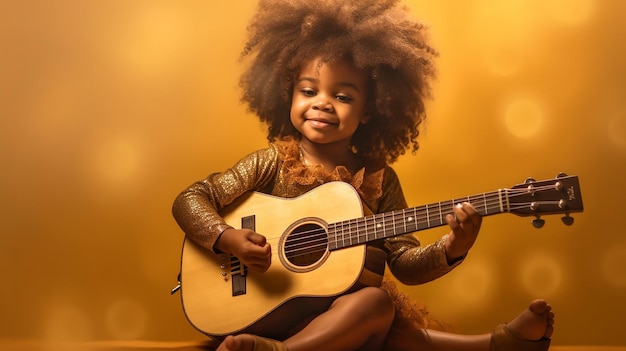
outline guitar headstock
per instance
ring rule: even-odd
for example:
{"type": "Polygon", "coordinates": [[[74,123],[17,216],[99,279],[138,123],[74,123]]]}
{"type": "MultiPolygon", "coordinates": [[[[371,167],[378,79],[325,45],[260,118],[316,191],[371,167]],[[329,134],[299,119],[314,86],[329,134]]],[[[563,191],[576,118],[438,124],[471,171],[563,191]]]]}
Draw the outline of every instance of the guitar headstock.
{"type": "Polygon", "coordinates": [[[522,184],[518,184],[507,190],[509,206],[509,212],[521,216],[536,216],[537,218],[533,220],[533,225],[537,228],[542,227],[545,221],[539,217],[542,215],[557,214],[564,214],[562,220],[564,224],[569,225],[573,224],[573,218],[569,216],[570,213],[583,211],[583,203],[578,178],[577,176],[568,176],[562,173],[554,179],[539,181],[529,178],[522,184]]]}

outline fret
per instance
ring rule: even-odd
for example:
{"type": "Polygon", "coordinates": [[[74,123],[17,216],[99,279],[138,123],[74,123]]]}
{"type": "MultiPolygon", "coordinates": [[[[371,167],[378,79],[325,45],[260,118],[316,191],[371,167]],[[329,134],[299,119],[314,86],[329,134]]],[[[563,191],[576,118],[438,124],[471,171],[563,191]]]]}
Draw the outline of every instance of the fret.
{"type": "Polygon", "coordinates": [[[415,228],[409,231],[416,231],[418,227],[418,223],[417,208],[415,207],[412,208],[413,214],[412,218],[413,216],[412,225],[413,223],[412,227],[415,228]]]}
{"type": "Polygon", "coordinates": [[[337,245],[340,247],[346,247],[346,243],[345,230],[344,231],[345,226],[344,222],[341,222],[337,223],[337,245]]]}
{"type": "Polygon", "coordinates": [[[445,217],[447,214],[452,213],[453,213],[454,209],[454,204],[457,203],[456,200],[452,199],[452,200],[444,202],[445,206],[443,207],[448,208],[450,208],[450,212],[446,212],[440,211],[439,218],[439,223],[436,224],[441,225],[442,225],[447,223],[445,217]]]}
{"type": "Polygon", "coordinates": [[[378,233],[377,228],[376,217],[373,215],[368,217],[371,218],[370,223],[368,226],[372,234],[370,234],[370,237],[373,233],[373,236],[374,240],[378,239],[378,233]]]}
{"type": "Polygon", "coordinates": [[[372,231],[374,236],[374,240],[378,239],[378,230],[377,226],[378,226],[375,215],[371,215],[373,216],[370,216],[371,220],[371,231],[372,231]]]}
{"type": "Polygon", "coordinates": [[[353,243],[353,238],[351,225],[351,221],[349,219],[347,222],[348,235],[348,239],[349,245],[352,245],[353,243]]]}
{"type": "Polygon", "coordinates": [[[338,227],[334,224],[330,224],[328,228],[329,238],[329,250],[334,250],[340,248],[337,244],[337,236],[336,227],[338,227]]]}
{"type": "Polygon", "coordinates": [[[407,217],[406,213],[406,209],[402,209],[400,215],[402,220],[400,224],[401,226],[399,231],[403,233],[407,233],[408,231],[408,222],[410,219],[410,217],[407,217]]]}
{"type": "Polygon", "coordinates": [[[418,230],[421,230],[429,228],[428,211],[427,206],[421,206],[419,212],[415,215],[418,219],[418,230]]]}
{"type": "Polygon", "coordinates": [[[379,229],[379,233],[380,233],[382,238],[386,237],[386,229],[387,225],[386,224],[385,215],[383,214],[379,214],[381,215],[377,215],[377,216],[379,220],[377,229],[379,229]]]}
{"type": "Polygon", "coordinates": [[[376,240],[378,237],[378,225],[376,221],[376,215],[373,215],[372,218],[372,227],[374,232],[374,236],[376,240]]]}
{"type": "Polygon", "coordinates": [[[403,232],[406,233],[408,232],[407,225],[407,221],[411,219],[409,218],[407,218],[406,211],[406,209],[402,209],[403,226],[404,226],[403,232]]]}
{"type": "Polygon", "coordinates": [[[342,244],[344,247],[347,246],[346,239],[345,226],[345,222],[341,222],[344,223],[341,227],[342,244]]]}
{"type": "Polygon", "coordinates": [[[366,242],[369,241],[369,238],[367,234],[367,230],[366,226],[364,226],[365,221],[362,219],[356,221],[356,228],[358,235],[359,238],[363,237],[364,238],[362,242],[366,242]]]}
{"type": "Polygon", "coordinates": [[[386,237],[386,226],[385,215],[383,214],[380,215],[381,220],[379,225],[381,226],[381,232],[383,235],[383,237],[386,237]]]}
{"type": "Polygon", "coordinates": [[[350,237],[350,221],[345,221],[342,223],[344,223],[341,227],[341,231],[343,235],[343,241],[344,241],[343,245],[346,246],[351,246],[349,245],[353,242],[352,241],[350,237]]]}
{"type": "Polygon", "coordinates": [[[363,236],[365,239],[365,241],[370,241],[370,239],[367,226],[367,217],[364,217],[358,221],[359,225],[359,226],[357,230],[360,232],[362,232],[363,236]]]}
{"type": "Polygon", "coordinates": [[[439,202],[438,205],[438,210],[439,214],[438,216],[439,220],[439,224],[443,223],[443,215],[442,206],[442,202],[439,202]]]}
{"type": "Polygon", "coordinates": [[[350,220],[349,222],[348,220],[348,236],[350,239],[350,245],[354,244],[352,240],[354,239],[356,240],[355,244],[360,244],[361,242],[358,235],[357,235],[355,239],[355,233],[358,234],[358,231],[354,231],[353,233],[352,227],[352,223],[354,222],[354,220],[350,220]]]}

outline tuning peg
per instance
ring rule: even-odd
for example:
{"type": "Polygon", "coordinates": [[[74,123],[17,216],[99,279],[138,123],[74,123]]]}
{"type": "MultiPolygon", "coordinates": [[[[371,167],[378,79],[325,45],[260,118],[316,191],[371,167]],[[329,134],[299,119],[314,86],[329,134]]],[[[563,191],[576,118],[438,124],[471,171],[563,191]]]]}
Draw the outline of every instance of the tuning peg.
{"type": "Polygon", "coordinates": [[[538,229],[543,227],[545,223],[545,220],[544,220],[539,217],[534,218],[531,222],[533,226],[534,227],[538,229]]]}
{"type": "Polygon", "coordinates": [[[573,224],[574,220],[574,218],[570,216],[568,215],[570,214],[567,214],[561,218],[562,221],[565,225],[570,226],[573,224]]]}
{"type": "Polygon", "coordinates": [[[529,177],[525,179],[524,184],[529,184],[537,182],[535,181],[537,180],[531,177],[529,177]]]}
{"type": "Polygon", "coordinates": [[[567,174],[562,172],[561,172],[556,176],[557,180],[558,178],[562,178],[567,177],[567,174]]]}

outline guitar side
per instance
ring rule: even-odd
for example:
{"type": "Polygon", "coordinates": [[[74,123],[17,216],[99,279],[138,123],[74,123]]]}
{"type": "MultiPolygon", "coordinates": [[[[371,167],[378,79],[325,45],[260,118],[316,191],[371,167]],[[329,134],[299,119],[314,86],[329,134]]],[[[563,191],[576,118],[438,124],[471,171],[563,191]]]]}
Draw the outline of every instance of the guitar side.
{"type": "Polygon", "coordinates": [[[296,310],[298,299],[306,301],[306,297],[335,297],[354,286],[361,274],[365,258],[365,246],[361,245],[332,252],[326,251],[320,259],[305,265],[294,265],[287,257],[284,241],[294,226],[311,224],[320,225],[363,216],[363,211],[359,196],[351,186],[342,182],[331,182],[318,187],[313,191],[292,199],[285,199],[259,193],[250,193],[221,212],[227,223],[236,228],[242,228],[242,218],[254,218],[255,231],[264,235],[272,248],[272,264],[266,273],[247,271],[240,279],[245,280],[243,293],[233,294],[233,272],[229,255],[217,255],[199,246],[189,239],[184,239],[181,263],[181,296],[186,317],[194,327],[205,334],[219,336],[247,331],[251,328],[258,328],[258,323],[263,323],[264,318],[283,306],[296,310]]]}

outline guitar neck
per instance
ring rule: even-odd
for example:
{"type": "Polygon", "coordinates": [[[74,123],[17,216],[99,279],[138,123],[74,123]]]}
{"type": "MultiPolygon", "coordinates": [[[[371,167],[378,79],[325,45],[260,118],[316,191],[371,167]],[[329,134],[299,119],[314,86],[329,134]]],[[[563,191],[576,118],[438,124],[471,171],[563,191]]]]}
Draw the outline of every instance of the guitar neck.
{"type": "Polygon", "coordinates": [[[483,216],[509,212],[508,189],[498,189],[498,190],[460,198],[400,210],[396,210],[329,224],[328,228],[329,240],[329,250],[334,250],[354,246],[381,239],[446,225],[446,215],[452,213],[455,205],[464,202],[469,202],[483,216]]]}

